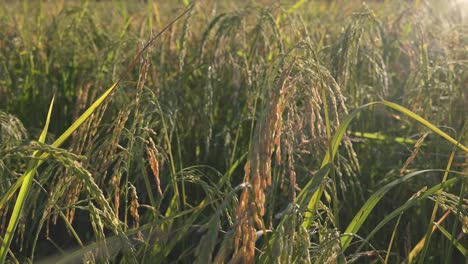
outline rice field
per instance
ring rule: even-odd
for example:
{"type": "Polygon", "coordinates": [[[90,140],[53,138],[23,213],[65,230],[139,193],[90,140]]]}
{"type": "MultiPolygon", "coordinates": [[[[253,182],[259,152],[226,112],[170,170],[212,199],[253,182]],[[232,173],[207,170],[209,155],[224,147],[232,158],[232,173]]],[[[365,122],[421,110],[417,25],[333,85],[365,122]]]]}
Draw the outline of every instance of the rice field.
{"type": "Polygon", "coordinates": [[[463,0],[353,1],[256,0],[142,1],[5,1],[0,2],[0,263],[465,263],[468,259],[467,105],[468,78],[468,2],[463,0]]]}

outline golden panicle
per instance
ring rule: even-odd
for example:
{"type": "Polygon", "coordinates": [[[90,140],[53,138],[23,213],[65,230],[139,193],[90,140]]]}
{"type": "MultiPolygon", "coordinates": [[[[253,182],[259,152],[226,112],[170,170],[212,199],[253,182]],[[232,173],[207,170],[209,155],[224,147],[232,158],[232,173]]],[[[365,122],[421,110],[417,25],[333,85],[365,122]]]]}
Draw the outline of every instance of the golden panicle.
{"type": "Polygon", "coordinates": [[[152,139],[150,137],[149,141],[151,146],[146,148],[146,151],[148,156],[150,167],[154,176],[157,188],[159,195],[163,196],[162,195],[162,192],[160,180],[160,169],[159,162],[157,158],[158,151],[152,139]]]}
{"type": "Polygon", "coordinates": [[[403,175],[407,168],[414,160],[419,152],[420,148],[422,145],[425,139],[428,135],[428,133],[426,133],[422,135],[415,144],[414,149],[411,154],[406,161],[404,165],[400,170],[400,175],[403,175]]]}
{"type": "MultiPolygon", "coordinates": [[[[131,195],[130,209],[130,213],[134,221],[134,228],[138,228],[139,226],[140,216],[138,211],[139,205],[137,193],[135,187],[133,187],[132,186],[130,195],[131,195]]],[[[143,240],[143,236],[141,232],[138,232],[137,235],[137,239],[139,240],[143,240]]]]}
{"type": "Polygon", "coordinates": [[[265,119],[260,121],[255,131],[255,141],[252,147],[249,160],[244,167],[245,174],[244,178],[244,182],[249,182],[253,188],[243,190],[239,206],[236,213],[237,224],[235,240],[235,256],[241,253],[244,263],[253,263],[255,254],[256,228],[261,229],[265,228],[262,218],[265,214],[266,197],[265,193],[272,182],[271,175],[271,169],[273,150],[277,150],[279,153],[276,157],[277,162],[281,162],[280,151],[280,139],[282,131],[282,118],[287,94],[285,83],[287,75],[286,71],[283,76],[282,86],[278,93],[272,93],[269,107],[266,113],[265,119]]]}
{"type": "MultiPolygon", "coordinates": [[[[66,204],[71,205],[75,204],[78,201],[81,190],[82,190],[83,184],[80,180],[76,179],[70,179],[75,183],[70,185],[72,187],[71,188],[68,193],[66,199],[66,204]]],[[[66,215],[66,219],[69,221],[70,225],[73,221],[75,213],[75,207],[69,207],[71,208],[67,208],[66,215]]]]}
{"type": "Polygon", "coordinates": [[[115,174],[112,179],[113,184],[114,188],[114,205],[115,215],[117,219],[119,217],[119,213],[120,195],[120,188],[119,190],[120,179],[115,174]]]}

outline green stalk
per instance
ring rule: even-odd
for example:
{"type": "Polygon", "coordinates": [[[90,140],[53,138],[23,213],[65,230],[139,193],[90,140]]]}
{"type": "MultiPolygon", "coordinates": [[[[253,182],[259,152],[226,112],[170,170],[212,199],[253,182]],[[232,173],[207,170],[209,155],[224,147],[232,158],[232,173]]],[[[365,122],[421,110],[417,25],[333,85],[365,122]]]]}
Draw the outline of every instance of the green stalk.
{"type": "MultiPolygon", "coordinates": [[[[330,172],[332,175],[332,187],[333,197],[332,206],[335,225],[336,228],[339,228],[339,214],[338,201],[336,185],[336,179],[335,170],[333,162],[333,160],[331,160],[330,165],[331,163],[331,168],[330,172]]],[[[322,100],[324,107],[325,118],[328,148],[329,154],[331,156],[333,155],[332,150],[331,143],[332,145],[331,124],[329,114],[329,109],[327,100],[325,92],[325,88],[322,88],[321,94],[322,100]]]]}
{"type": "Polygon", "coordinates": [[[387,251],[384,264],[385,263],[386,264],[388,263],[388,261],[392,247],[398,228],[401,218],[403,214],[402,212],[398,218],[393,231],[392,234],[387,251]]]}
{"type": "MultiPolygon", "coordinates": [[[[6,233],[1,245],[0,250],[0,263],[4,263],[6,259],[7,252],[9,248],[15,231],[18,224],[22,209],[29,193],[30,188],[35,174],[41,162],[37,159],[40,155],[40,151],[35,151],[33,154],[33,158],[28,165],[28,169],[25,174],[24,180],[18,195],[7,229],[6,233]]],[[[43,144],[45,141],[49,126],[54,102],[55,97],[53,97],[50,104],[49,109],[47,116],[45,125],[41,133],[38,141],[43,144]]]]}
{"type": "MultiPolygon", "coordinates": [[[[431,218],[429,222],[428,228],[426,232],[424,246],[421,256],[420,261],[421,264],[424,263],[424,260],[429,244],[432,233],[433,224],[435,219],[439,203],[440,203],[440,198],[442,193],[441,189],[437,194],[437,199],[432,212],[431,218]]],[[[442,180],[443,184],[447,179],[449,171],[453,162],[453,161],[455,154],[455,149],[450,155],[448,164],[442,180]]]]}
{"type": "MultiPolygon", "coordinates": [[[[444,251],[448,253],[446,253],[446,257],[445,264],[449,264],[451,259],[454,244],[456,246],[457,241],[455,237],[456,237],[456,232],[458,225],[459,221],[454,221],[454,222],[450,236],[451,237],[447,236],[449,239],[451,243],[449,245],[448,250],[444,251]]],[[[461,182],[460,192],[456,215],[457,218],[460,218],[460,212],[463,204],[464,196],[465,198],[464,193],[466,189],[465,184],[465,180],[461,182]]],[[[464,256],[468,257],[467,255],[464,256]]]]}

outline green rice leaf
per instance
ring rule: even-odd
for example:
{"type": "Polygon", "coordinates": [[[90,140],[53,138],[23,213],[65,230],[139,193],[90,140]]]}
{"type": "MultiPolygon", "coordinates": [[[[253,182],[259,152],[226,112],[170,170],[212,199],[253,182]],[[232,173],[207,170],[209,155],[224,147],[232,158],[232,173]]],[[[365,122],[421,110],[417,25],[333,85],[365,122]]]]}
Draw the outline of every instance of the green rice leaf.
{"type": "MultiPolygon", "coordinates": [[[[27,170],[24,175],[24,179],[21,186],[12,214],[10,218],[6,233],[1,245],[0,252],[0,263],[4,263],[6,259],[7,252],[11,243],[14,234],[25,202],[29,193],[30,188],[35,174],[41,162],[36,159],[40,154],[38,150],[33,153],[33,158],[30,162],[27,170]]],[[[55,97],[53,97],[50,104],[46,120],[45,125],[39,137],[39,142],[44,144],[49,127],[54,101],[55,97]]]]}
{"type": "MultiPolygon", "coordinates": [[[[344,233],[354,234],[358,231],[373,209],[385,194],[390,190],[401,183],[406,181],[418,175],[424,174],[430,172],[438,171],[443,172],[443,170],[423,170],[421,171],[413,172],[390,183],[384,186],[374,193],[366,202],[355,216],[346,229],[344,233]]],[[[342,236],[341,241],[343,250],[345,250],[350,244],[354,236],[342,236]]]]}
{"type": "Polygon", "coordinates": [[[465,152],[468,152],[468,148],[461,144],[455,139],[451,137],[431,123],[415,113],[406,108],[394,103],[386,101],[382,101],[380,102],[376,102],[392,108],[400,112],[417,121],[428,128],[434,132],[447,140],[465,152]]]}
{"type": "MultiPolygon", "coordinates": [[[[429,189],[425,191],[421,194],[413,199],[409,200],[401,206],[389,214],[381,221],[379,223],[369,234],[365,239],[365,241],[369,241],[380,229],[390,221],[396,217],[398,217],[401,213],[405,211],[409,208],[416,205],[421,201],[429,196],[434,194],[446,186],[449,186],[457,182],[461,178],[452,178],[443,183],[438,184],[429,189]]],[[[357,250],[358,252],[361,247],[357,250]]]]}
{"type": "Polygon", "coordinates": [[[468,251],[461,243],[457,241],[457,239],[452,236],[447,230],[440,225],[436,223],[434,223],[435,225],[453,244],[465,257],[468,257],[468,251]]]}

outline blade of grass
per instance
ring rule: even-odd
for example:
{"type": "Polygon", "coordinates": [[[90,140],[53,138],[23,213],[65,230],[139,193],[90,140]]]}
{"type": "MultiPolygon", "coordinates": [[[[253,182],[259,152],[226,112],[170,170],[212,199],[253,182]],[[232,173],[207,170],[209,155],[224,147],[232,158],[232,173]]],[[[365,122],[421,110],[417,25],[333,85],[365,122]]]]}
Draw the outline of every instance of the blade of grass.
{"type": "MultiPolygon", "coordinates": [[[[346,229],[344,233],[353,234],[357,232],[377,204],[386,193],[393,188],[399,184],[408,180],[415,176],[430,172],[438,171],[442,172],[444,170],[424,170],[420,171],[414,172],[403,177],[399,178],[384,186],[375,192],[366,202],[355,216],[346,229]]],[[[349,246],[353,238],[352,236],[342,236],[341,240],[343,252],[349,246]]]]}
{"type": "Polygon", "coordinates": [[[384,262],[386,264],[388,263],[388,259],[389,259],[392,248],[396,234],[402,215],[401,213],[400,216],[398,218],[392,233],[391,238],[387,249],[387,253],[384,262]]]}
{"type": "MultiPolygon", "coordinates": [[[[17,198],[12,214],[10,218],[6,233],[1,245],[0,252],[0,264],[5,262],[7,253],[9,248],[21,214],[21,212],[30,189],[33,178],[39,165],[39,161],[35,158],[41,154],[38,150],[33,153],[33,159],[29,162],[28,169],[25,173],[25,177],[17,198]]],[[[38,141],[41,143],[44,143],[46,138],[51,118],[52,111],[55,97],[53,97],[50,104],[45,124],[38,141]]]]}
{"type": "MultiPolygon", "coordinates": [[[[413,206],[414,206],[424,199],[442,189],[447,186],[451,185],[457,182],[461,178],[452,178],[443,183],[438,184],[429,189],[425,191],[420,195],[413,199],[408,200],[407,202],[389,214],[381,221],[378,224],[366,237],[365,241],[369,241],[382,227],[394,218],[398,216],[403,212],[413,206]]],[[[363,243],[355,252],[360,252],[360,251],[364,245],[363,243]]]]}
{"type": "MultiPolygon", "coordinates": [[[[455,213],[456,214],[456,218],[460,218],[461,216],[461,211],[462,207],[464,204],[464,199],[465,195],[464,194],[466,190],[465,181],[462,181],[461,184],[460,188],[460,192],[457,207],[457,209],[455,213]]],[[[446,258],[445,264],[451,263],[450,262],[451,258],[453,249],[453,242],[449,244],[449,246],[447,250],[445,250],[447,259],[446,258]]],[[[456,237],[455,236],[456,231],[458,228],[459,221],[454,221],[453,225],[452,226],[452,238],[456,237]]],[[[466,167],[465,170],[465,174],[466,176],[467,169],[466,167]]]]}
{"type": "Polygon", "coordinates": [[[417,121],[431,130],[447,140],[465,152],[468,152],[468,148],[465,146],[461,144],[455,139],[451,137],[447,134],[435,126],[431,123],[415,113],[406,108],[394,103],[386,101],[382,101],[380,102],[376,102],[392,108],[400,112],[417,121]]]}
{"type": "MultiPolygon", "coordinates": [[[[329,155],[331,156],[335,155],[332,152],[332,144],[331,123],[329,115],[329,109],[325,91],[324,87],[321,92],[321,94],[323,105],[323,110],[325,115],[326,131],[327,135],[328,147],[329,155]]],[[[332,184],[332,194],[333,196],[332,205],[335,227],[339,228],[339,217],[338,215],[339,213],[337,193],[336,184],[335,170],[333,164],[333,158],[330,163],[331,167],[332,181],[331,186],[332,184]]]]}
{"type": "Polygon", "coordinates": [[[300,210],[303,211],[306,209],[306,202],[311,199],[312,196],[321,185],[325,177],[329,172],[331,168],[331,164],[325,164],[319,171],[315,173],[313,177],[306,185],[303,189],[298,196],[297,200],[300,207],[300,210]]]}
{"type": "MultiPolygon", "coordinates": [[[[410,253],[405,263],[414,263],[418,255],[424,248],[427,244],[427,233],[416,245],[410,253]]],[[[451,211],[449,209],[441,218],[437,223],[438,225],[440,224],[447,218],[451,211]]],[[[436,229],[436,226],[432,224],[430,225],[431,229],[429,231],[431,236],[435,231],[436,229]]],[[[423,255],[421,255],[420,261],[423,261],[423,255]]]]}
{"type": "Polygon", "coordinates": [[[434,224],[441,232],[443,234],[447,237],[460,252],[466,257],[468,257],[468,250],[459,242],[458,242],[456,238],[451,235],[448,231],[439,224],[438,223],[434,223],[434,224]]]}
{"type": "MultiPolygon", "coordinates": [[[[368,105],[359,108],[352,113],[342,122],[340,126],[337,130],[330,144],[330,150],[326,152],[325,156],[322,162],[321,169],[328,165],[333,160],[335,156],[339,146],[348,126],[359,111],[361,109],[367,106],[368,105]]],[[[309,202],[307,208],[305,215],[305,220],[302,227],[309,228],[314,214],[321,196],[324,190],[323,182],[320,187],[316,190],[309,202]]],[[[325,171],[324,179],[327,177],[330,170],[325,171]]],[[[299,198],[303,191],[299,194],[299,198]]]]}
{"type": "Polygon", "coordinates": [[[401,137],[389,137],[384,135],[380,133],[374,133],[360,132],[356,132],[348,131],[348,133],[358,137],[362,137],[363,138],[376,140],[389,141],[394,141],[398,143],[405,143],[410,144],[414,144],[418,141],[410,139],[401,137]]]}

